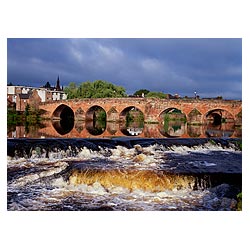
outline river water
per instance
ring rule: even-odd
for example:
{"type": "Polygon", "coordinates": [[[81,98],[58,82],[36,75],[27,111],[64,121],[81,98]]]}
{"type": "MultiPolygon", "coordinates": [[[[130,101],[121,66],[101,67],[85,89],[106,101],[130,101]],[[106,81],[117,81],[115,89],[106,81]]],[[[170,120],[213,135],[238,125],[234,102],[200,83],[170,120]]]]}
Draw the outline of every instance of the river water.
{"type": "Polygon", "coordinates": [[[8,138],[8,163],[7,167],[8,179],[8,197],[7,210],[36,211],[46,210],[53,211],[69,210],[74,211],[100,210],[117,211],[184,211],[200,211],[237,210],[237,194],[242,191],[242,154],[239,144],[242,139],[236,138],[157,138],[118,137],[110,138],[8,138]]]}

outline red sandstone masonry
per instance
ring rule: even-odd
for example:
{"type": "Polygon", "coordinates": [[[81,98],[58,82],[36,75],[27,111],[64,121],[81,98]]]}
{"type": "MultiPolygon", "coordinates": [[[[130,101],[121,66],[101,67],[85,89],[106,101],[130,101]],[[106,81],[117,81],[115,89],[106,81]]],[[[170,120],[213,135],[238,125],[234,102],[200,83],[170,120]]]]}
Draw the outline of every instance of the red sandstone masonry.
{"type": "Polygon", "coordinates": [[[188,120],[190,112],[195,109],[201,112],[200,123],[204,123],[206,119],[206,115],[211,111],[222,110],[227,113],[236,121],[237,125],[241,125],[241,119],[240,119],[242,111],[242,102],[233,100],[205,99],[168,99],[146,98],[99,98],[97,99],[76,99],[55,101],[40,104],[39,108],[46,111],[45,116],[52,119],[58,117],[65,106],[71,108],[75,115],[75,120],[84,120],[89,109],[94,106],[99,106],[104,109],[107,115],[107,121],[119,121],[122,111],[129,107],[135,107],[140,110],[141,110],[144,115],[145,122],[150,123],[161,122],[161,114],[165,111],[173,108],[181,110],[186,116],[188,120]]]}

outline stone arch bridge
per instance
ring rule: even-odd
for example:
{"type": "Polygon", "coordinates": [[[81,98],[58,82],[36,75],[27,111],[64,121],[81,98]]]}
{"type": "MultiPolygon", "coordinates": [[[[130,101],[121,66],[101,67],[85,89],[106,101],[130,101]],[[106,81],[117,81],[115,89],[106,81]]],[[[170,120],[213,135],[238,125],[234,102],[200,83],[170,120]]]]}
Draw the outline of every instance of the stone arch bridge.
{"type": "Polygon", "coordinates": [[[39,105],[39,109],[43,110],[44,116],[54,120],[73,118],[75,122],[83,120],[92,120],[96,108],[102,108],[106,113],[106,120],[115,122],[124,120],[128,111],[134,108],[141,111],[143,114],[145,123],[161,123],[163,120],[163,114],[175,109],[181,111],[186,117],[187,124],[205,124],[212,121],[220,120],[233,122],[237,125],[241,125],[242,109],[242,102],[235,100],[207,99],[169,99],[147,98],[101,98],[95,99],[89,98],[91,99],[74,99],[64,100],[42,103],[39,105]]]}

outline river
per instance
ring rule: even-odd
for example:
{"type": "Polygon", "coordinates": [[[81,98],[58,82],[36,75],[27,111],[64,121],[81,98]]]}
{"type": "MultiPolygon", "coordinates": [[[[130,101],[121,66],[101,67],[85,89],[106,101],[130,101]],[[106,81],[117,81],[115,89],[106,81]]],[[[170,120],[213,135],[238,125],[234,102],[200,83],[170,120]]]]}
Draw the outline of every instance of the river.
{"type": "Polygon", "coordinates": [[[228,137],[184,138],[142,138],[138,136],[126,136],[103,138],[94,137],[90,138],[76,138],[48,137],[43,136],[33,138],[8,138],[8,163],[7,167],[8,179],[8,196],[7,209],[22,211],[60,211],[64,210],[77,211],[98,211],[102,210],[117,211],[199,211],[237,210],[237,194],[242,191],[242,162],[241,139],[228,137]]]}

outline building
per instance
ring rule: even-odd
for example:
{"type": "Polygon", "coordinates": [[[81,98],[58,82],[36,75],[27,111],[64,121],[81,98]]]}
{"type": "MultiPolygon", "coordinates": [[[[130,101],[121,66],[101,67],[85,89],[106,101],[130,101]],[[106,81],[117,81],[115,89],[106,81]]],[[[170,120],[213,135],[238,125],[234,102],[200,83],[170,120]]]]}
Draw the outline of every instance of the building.
{"type": "Polygon", "coordinates": [[[63,88],[60,87],[60,84],[59,75],[57,81],[55,88],[51,87],[49,83],[48,82],[42,87],[37,88],[35,87],[20,86],[8,85],[7,88],[7,98],[8,106],[11,105],[15,105],[16,109],[16,111],[24,111],[27,104],[35,108],[37,108],[39,103],[42,102],[54,101],[59,100],[63,100],[67,99],[67,95],[63,92],[63,88]]]}

